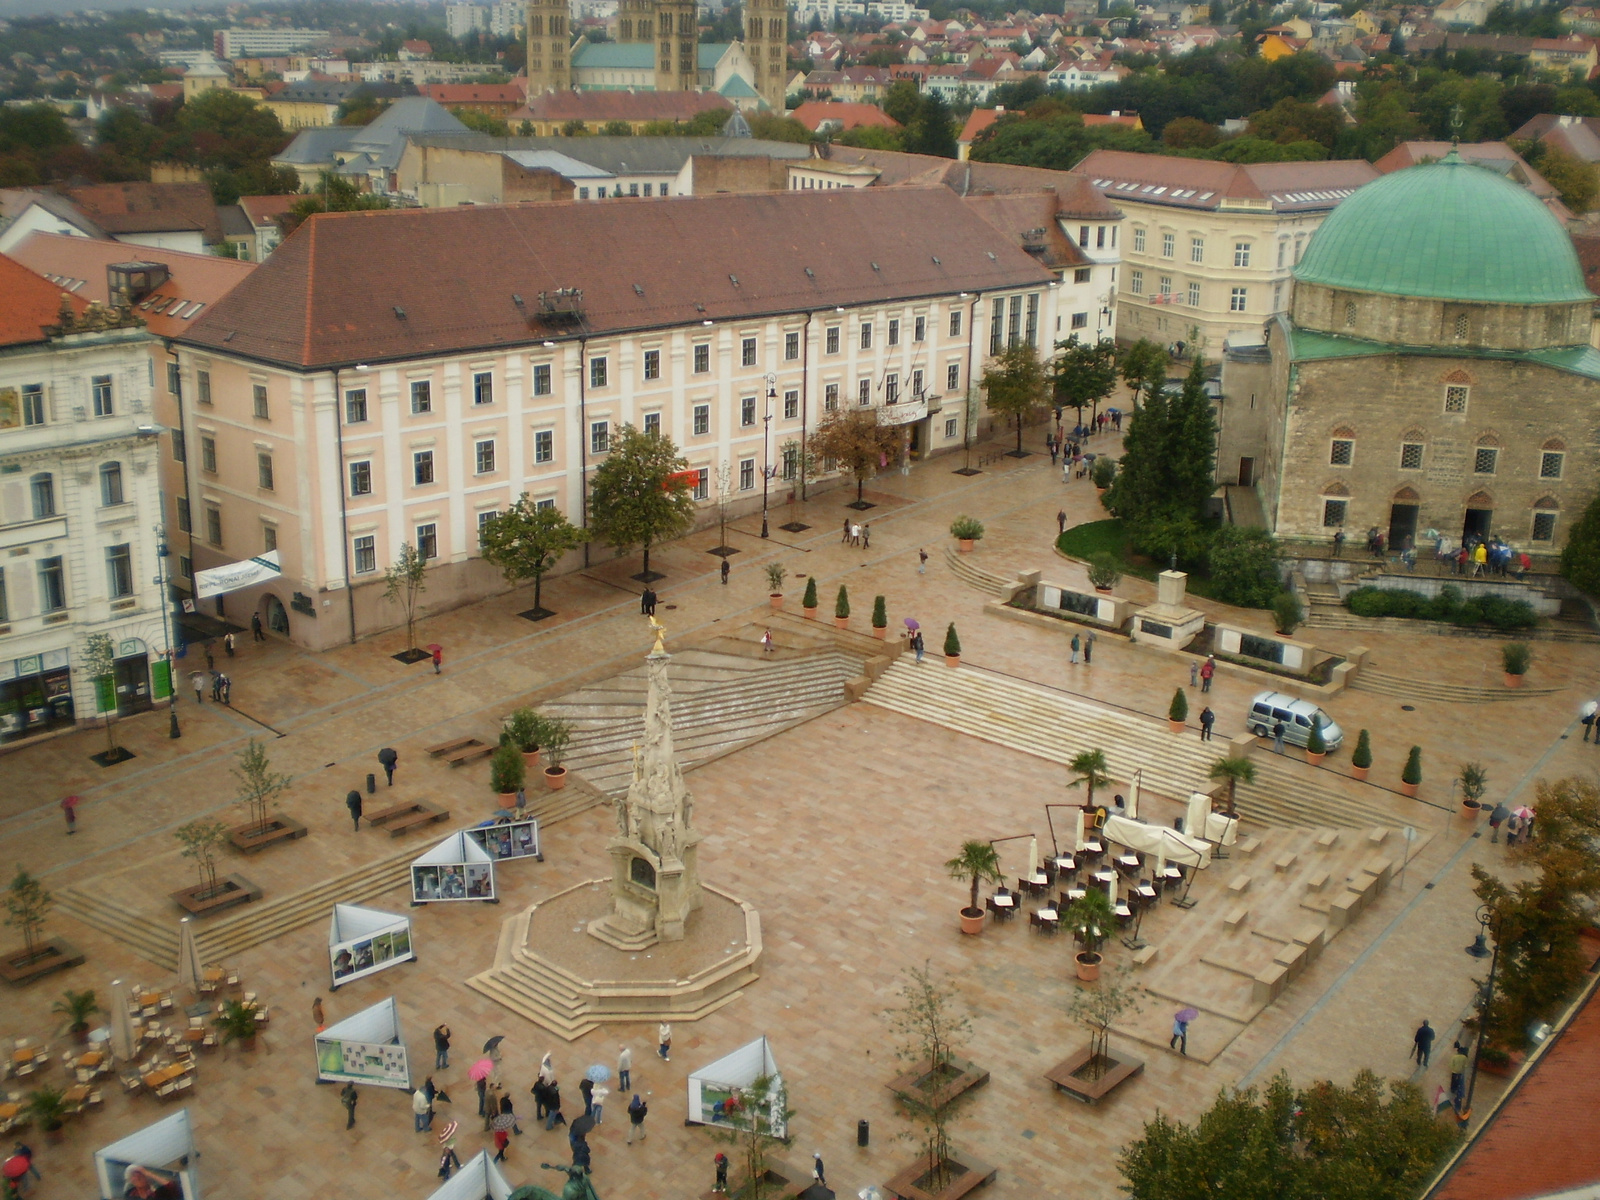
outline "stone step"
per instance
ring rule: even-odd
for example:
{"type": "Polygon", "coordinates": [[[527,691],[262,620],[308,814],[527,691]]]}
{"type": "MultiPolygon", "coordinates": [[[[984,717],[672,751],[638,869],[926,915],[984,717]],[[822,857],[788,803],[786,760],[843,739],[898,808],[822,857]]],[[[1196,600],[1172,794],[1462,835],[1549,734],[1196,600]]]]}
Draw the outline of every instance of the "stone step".
{"type": "Polygon", "coordinates": [[[945,562],[954,575],[964,582],[982,592],[997,597],[1003,594],[1003,589],[1010,581],[1004,577],[974,564],[969,555],[962,555],[956,548],[945,546],[945,562]]]}
{"type": "Polygon", "coordinates": [[[113,935],[119,943],[164,970],[176,970],[179,940],[177,919],[166,925],[114,906],[105,900],[71,888],[62,888],[55,892],[56,905],[64,912],[90,927],[113,935]]]}
{"type": "MultiPolygon", "coordinates": [[[[1098,704],[1036,684],[966,666],[954,671],[900,662],[891,667],[866,693],[865,700],[1064,764],[1080,750],[1091,747],[1105,750],[1113,778],[1126,782],[1139,767],[1147,788],[1181,801],[1195,790],[1210,791],[1215,785],[1205,777],[1211,764],[1225,753],[1222,743],[1204,744],[1191,732],[1173,736],[1163,720],[1098,704]]],[[[1259,781],[1238,788],[1240,815],[1263,823],[1293,826],[1339,825],[1353,828],[1396,823],[1400,818],[1386,800],[1376,804],[1357,800],[1316,778],[1316,769],[1287,758],[1269,754],[1253,756],[1259,781]]]]}
{"type": "Polygon", "coordinates": [[[1565,689],[1557,688],[1487,688],[1449,684],[1389,675],[1363,667],[1356,675],[1351,684],[1354,689],[1407,698],[1426,698],[1453,702],[1484,703],[1510,701],[1554,694],[1565,689]]]}

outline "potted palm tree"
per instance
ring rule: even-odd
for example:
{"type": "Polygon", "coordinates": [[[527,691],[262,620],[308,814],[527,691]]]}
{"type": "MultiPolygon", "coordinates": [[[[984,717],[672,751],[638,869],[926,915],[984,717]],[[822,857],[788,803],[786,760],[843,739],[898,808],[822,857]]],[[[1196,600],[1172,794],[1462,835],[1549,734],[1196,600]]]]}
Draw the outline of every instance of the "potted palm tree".
{"type": "Polygon", "coordinates": [[[1408,797],[1415,797],[1422,780],[1421,759],[1421,746],[1414,746],[1410,749],[1401,777],[1401,793],[1408,797]]]}
{"type": "Polygon", "coordinates": [[[1176,691],[1169,707],[1169,726],[1172,733],[1180,733],[1184,730],[1188,713],[1188,702],[1184,689],[1180,686],[1176,691]]]}
{"type": "Polygon", "coordinates": [[[1067,764],[1072,774],[1072,784],[1083,783],[1086,787],[1085,809],[1092,809],[1094,805],[1094,792],[1096,787],[1109,785],[1111,781],[1108,771],[1108,765],[1104,752],[1099,749],[1081,751],[1067,764]]]}
{"type": "Polygon", "coordinates": [[[490,762],[490,777],[491,789],[500,796],[500,807],[507,808],[514,806],[516,793],[524,787],[526,776],[526,767],[522,753],[516,744],[503,734],[503,739],[492,755],[490,762]]]}
{"type": "Polygon", "coordinates": [[[62,1141],[62,1129],[68,1114],[68,1108],[63,1090],[48,1086],[43,1086],[29,1093],[24,1109],[52,1143],[62,1141]]]}
{"type": "Polygon", "coordinates": [[[871,619],[871,626],[875,637],[882,641],[886,638],[888,621],[886,610],[886,599],[882,594],[874,597],[874,604],[871,619]]]}
{"type": "Polygon", "coordinates": [[[961,647],[954,624],[952,621],[948,626],[944,642],[944,651],[946,666],[955,667],[959,666],[961,651],[961,647]]]}
{"type": "Polygon", "coordinates": [[[970,903],[960,911],[962,934],[974,935],[982,932],[984,921],[984,910],[979,906],[978,897],[980,885],[985,880],[996,883],[1002,882],[999,853],[991,842],[972,840],[963,843],[959,855],[946,862],[945,867],[952,878],[970,881],[970,903]]]}
{"type": "Polygon", "coordinates": [[[1085,948],[1075,954],[1076,977],[1086,982],[1098,980],[1102,961],[1100,948],[1108,934],[1115,926],[1115,913],[1107,892],[1097,887],[1089,887],[1082,896],[1074,900],[1062,915],[1062,923],[1085,948]]]}
{"type": "Polygon", "coordinates": [[[1307,762],[1316,765],[1321,763],[1326,756],[1326,741],[1322,733],[1322,725],[1320,716],[1314,716],[1309,734],[1305,750],[1307,762]]]}
{"type": "Polygon", "coordinates": [[[97,1004],[95,991],[91,990],[76,991],[68,990],[63,995],[62,999],[52,1004],[52,1011],[64,1015],[68,1018],[69,1029],[75,1040],[81,1043],[86,1043],[90,1027],[90,1017],[102,1011],[97,1004]]]}
{"type": "Polygon", "coordinates": [[[515,710],[505,718],[502,731],[502,739],[508,739],[522,753],[526,769],[531,769],[539,765],[541,724],[539,717],[532,708],[524,707],[515,710]]]}
{"type": "Polygon", "coordinates": [[[835,608],[835,624],[837,628],[842,629],[848,628],[850,613],[850,605],[846,586],[841,584],[837,594],[835,608]]]}
{"type": "Polygon", "coordinates": [[[1372,755],[1370,745],[1369,733],[1367,729],[1360,729],[1356,747],[1352,754],[1351,760],[1352,776],[1358,780],[1366,780],[1372,763],[1372,755]]]}
{"type": "Polygon", "coordinates": [[[984,536],[985,528],[982,523],[975,518],[965,515],[960,515],[951,523],[950,534],[958,540],[958,548],[961,553],[970,553],[974,547],[975,542],[984,536]]]}
{"type": "MultiPolygon", "coordinates": [[[[1214,761],[1208,772],[1208,778],[1217,781],[1226,781],[1228,789],[1227,794],[1228,816],[1236,816],[1236,807],[1235,803],[1236,787],[1239,782],[1254,783],[1256,778],[1255,766],[1251,760],[1242,756],[1231,755],[1214,761]]],[[[1189,834],[1196,837],[1205,837],[1205,830],[1188,830],[1189,834]]]]}
{"type": "Polygon", "coordinates": [[[808,578],[802,603],[803,607],[803,615],[808,619],[815,619],[819,605],[816,579],[814,575],[808,578]]]}
{"type": "Polygon", "coordinates": [[[1523,684],[1525,676],[1531,664],[1532,654],[1531,648],[1526,643],[1514,642],[1502,646],[1502,655],[1505,683],[1508,688],[1520,688],[1523,684]]]}
{"type": "Polygon", "coordinates": [[[787,574],[786,570],[781,563],[771,563],[766,565],[765,572],[769,586],[769,605],[774,610],[782,610],[783,596],[782,590],[787,574]]]}
{"type": "Polygon", "coordinates": [[[256,1044],[257,1026],[255,1009],[240,1000],[234,999],[224,1003],[213,1020],[223,1043],[237,1042],[244,1051],[254,1051],[256,1044]]]}
{"type": "Polygon", "coordinates": [[[565,785],[568,770],[562,765],[571,739],[571,729],[566,721],[558,717],[542,717],[544,746],[550,764],[543,770],[547,786],[552,790],[561,790],[565,785]]]}
{"type": "Polygon", "coordinates": [[[1462,796],[1462,814],[1470,821],[1475,821],[1483,809],[1482,799],[1487,789],[1487,772],[1479,761],[1460,764],[1459,784],[1462,796]]]}

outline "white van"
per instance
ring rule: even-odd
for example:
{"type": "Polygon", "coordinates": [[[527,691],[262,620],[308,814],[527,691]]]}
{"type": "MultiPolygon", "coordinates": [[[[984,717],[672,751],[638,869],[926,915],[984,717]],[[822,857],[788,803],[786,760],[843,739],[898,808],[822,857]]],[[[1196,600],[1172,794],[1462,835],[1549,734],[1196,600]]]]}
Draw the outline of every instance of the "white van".
{"type": "Polygon", "coordinates": [[[1341,728],[1326,712],[1313,703],[1281,693],[1266,691],[1256,695],[1251,702],[1247,718],[1247,728],[1258,737],[1271,738],[1276,725],[1281,722],[1284,728],[1284,742],[1304,748],[1309,738],[1313,721],[1319,721],[1327,751],[1331,753],[1342,745],[1343,735],[1341,728]]]}

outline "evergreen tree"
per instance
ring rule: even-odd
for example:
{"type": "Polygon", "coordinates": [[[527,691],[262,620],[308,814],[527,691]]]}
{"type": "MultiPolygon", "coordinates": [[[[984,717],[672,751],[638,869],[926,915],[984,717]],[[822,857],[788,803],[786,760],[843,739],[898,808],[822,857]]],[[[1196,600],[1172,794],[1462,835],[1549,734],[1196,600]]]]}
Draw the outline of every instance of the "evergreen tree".
{"type": "Polygon", "coordinates": [[[1203,361],[1197,353],[1181,390],[1169,406],[1169,439],[1167,449],[1167,463],[1172,491],[1171,499],[1178,512],[1200,517],[1207,502],[1215,490],[1215,464],[1217,429],[1205,383],[1203,361]]]}
{"type": "Polygon", "coordinates": [[[1600,594],[1600,496],[1596,496],[1570,531],[1567,544],[1562,552],[1560,569],[1563,577],[1583,591],[1592,595],[1600,594]]]}

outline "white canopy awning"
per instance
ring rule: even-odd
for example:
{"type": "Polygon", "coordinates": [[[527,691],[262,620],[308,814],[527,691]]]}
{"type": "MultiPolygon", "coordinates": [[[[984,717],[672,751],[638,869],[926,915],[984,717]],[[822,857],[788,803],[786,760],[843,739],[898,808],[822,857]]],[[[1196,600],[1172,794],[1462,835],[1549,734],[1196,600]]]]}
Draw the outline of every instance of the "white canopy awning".
{"type": "Polygon", "coordinates": [[[463,832],[456,832],[413,861],[413,866],[491,863],[492,859],[480,846],[463,832]]]}
{"type": "Polygon", "coordinates": [[[357,905],[335,904],[330,928],[329,941],[330,946],[352,941],[401,925],[410,924],[407,916],[357,905]]]}
{"type": "Polygon", "coordinates": [[[1113,815],[1107,817],[1101,833],[1106,840],[1151,855],[1165,858],[1167,862],[1205,869],[1210,865],[1211,847],[1206,841],[1183,834],[1164,826],[1146,824],[1113,815]]]}

